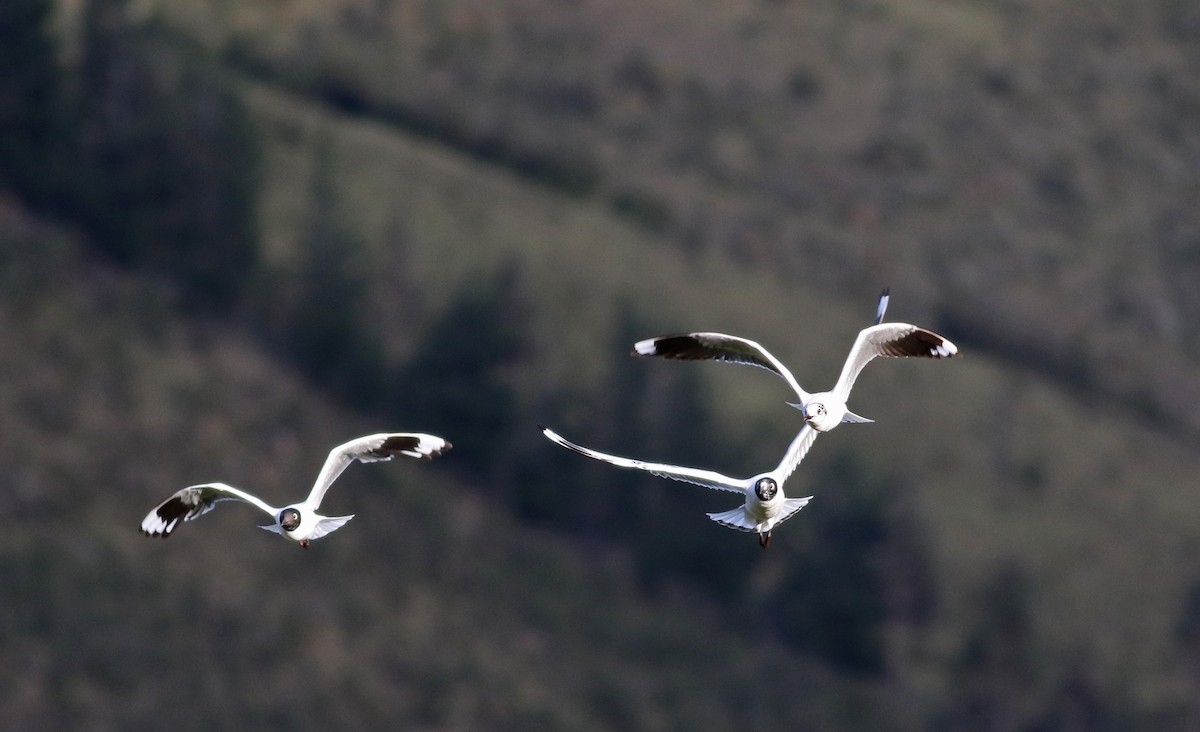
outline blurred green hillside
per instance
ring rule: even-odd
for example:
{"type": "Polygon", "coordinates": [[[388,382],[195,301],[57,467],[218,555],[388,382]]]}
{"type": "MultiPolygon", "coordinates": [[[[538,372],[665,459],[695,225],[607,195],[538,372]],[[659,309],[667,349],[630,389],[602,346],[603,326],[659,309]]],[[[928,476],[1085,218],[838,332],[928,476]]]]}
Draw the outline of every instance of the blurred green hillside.
{"type": "Polygon", "coordinates": [[[0,562],[0,717],[10,729],[402,728],[407,729],[1189,730],[1200,725],[1200,504],[1196,494],[1200,342],[1188,325],[1200,311],[1200,10],[1181,2],[836,2],[275,1],[270,3],[12,0],[0,12],[0,461],[7,550],[0,562]],[[894,292],[889,317],[938,329],[964,349],[954,362],[873,362],[854,389],[853,409],[878,421],[821,437],[786,489],[815,500],[779,531],[769,552],[702,515],[733,506],[728,496],[588,462],[543,440],[539,422],[602,450],[750,475],[774,464],[800,424],[784,384],[760,369],[631,359],[634,340],[694,328],[737,333],[765,343],[812,389],[830,384],[883,284],[894,292]],[[329,447],[358,434],[390,429],[436,431],[456,446],[439,461],[352,466],[328,497],[331,508],[357,518],[305,554],[254,527],[254,512],[228,504],[162,543],[138,535],[142,515],[179,486],[220,479],[276,500],[305,493],[329,447]]]}

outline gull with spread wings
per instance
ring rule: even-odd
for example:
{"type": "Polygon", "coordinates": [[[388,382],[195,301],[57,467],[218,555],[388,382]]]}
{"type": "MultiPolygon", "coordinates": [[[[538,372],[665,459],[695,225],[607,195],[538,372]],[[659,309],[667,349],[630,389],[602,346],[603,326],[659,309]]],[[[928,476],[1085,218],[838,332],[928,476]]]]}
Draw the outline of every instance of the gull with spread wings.
{"type": "Polygon", "coordinates": [[[220,501],[239,500],[255,506],[270,516],[273,523],[260,528],[276,533],[298,543],[303,548],[309,548],[311,540],[322,537],[344,525],[353,515],[329,517],[318,514],[317,510],[328,488],[350,463],[356,460],[363,462],[387,461],[398,455],[419,459],[431,459],[449,450],[453,446],[443,438],[421,433],[381,433],[355,439],[332,449],[309,495],[304,501],[277,508],[242,490],[220,482],[194,485],[180,490],[150,511],[141,523],[141,529],[147,536],[167,538],[181,521],[190,521],[209,511],[220,501]]]}
{"type": "Polygon", "coordinates": [[[634,355],[683,360],[713,360],[752,365],[772,371],[785,380],[799,397],[799,402],[790,405],[802,411],[806,422],[819,432],[827,432],[843,422],[865,423],[874,421],[851,412],[846,404],[855,381],[866,364],[878,356],[890,357],[947,358],[958,355],[958,347],[945,337],[911,324],[894,322],[881,323],[889,298],[888,290],[883,291],[877,311],[875,324],[860,331],[845,361],[836,385],[828,391],[811,393],[803,389],[789,370],[775,357],[757,342],[736,336],[710,332],[700,332],[663,336],[640,341],[634,345],[634,355]]]}
{"type": "Polygon", "coordinates": [[[757,533],[760,545],[764,548],[770,545],[772,530],[808,504],[812,497],[788,498],[783,491],[783,484],[806,455],[817,433],[806,423],[793,440],[780,463],[772,470],[744,479],[732,478],[713,471],[688,467],[642,461],[603,453],[572,443],[545,426],[541,428],[544,435],[553,442],[587,457],[621,467],[642,470],[657,476],[744,495],[744,505],[728,511],[706,514],[714,521],[726,527],[741,531],[757,533]]]}

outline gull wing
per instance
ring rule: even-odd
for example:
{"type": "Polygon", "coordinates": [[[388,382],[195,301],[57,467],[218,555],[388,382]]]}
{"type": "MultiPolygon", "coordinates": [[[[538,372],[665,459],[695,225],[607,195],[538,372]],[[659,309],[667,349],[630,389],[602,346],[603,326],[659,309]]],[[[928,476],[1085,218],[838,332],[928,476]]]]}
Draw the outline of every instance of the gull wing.
{"type": "Polygon", "coordinates": [[[709,488],[745,494],[745,481],[735,479],[712,471],[666,464],[654,463],[611,455],[580,446],[567,440],[543,425],[542,432],[547,438],[563,447],[593,459],[609,463],[621,467],[643,470],[657,476],[694,484],[709,488]]]}
{"type": "Polygon", "coordinates": [[[681,360],[713,360],[757,366],[776,373],[787,382],[804,403],[808,400],[809,394],[803,390],[789,370],[767,350],[755,341],[735,336],[710,332],[693,333],[663,336],[640,341],[634,345],[634,355],[651,356],[681,360]]]}
{"type": "Polygon", "coordinates": [[[358,460],[362,462],[388,461],[399,455],[422,460],[431,459],[451,449],[452,445],[441,437],[420,433],[380,433],[354,439],[331,450],[306,501],[309,508],[313,510],[317,509],[329,487],[351,462],[358,460]]]}
{"type": "Polygon", "coordinates": [[[882,292],[877,307],[877,311],[873,325],[877,325],[882,322],[887,309],[890,298],[890,287],[885,287],[882,292]]]}
{"type": "Polygon", "coordinates": [[[223,483],[209,483],[190,486],[180,490],[164,501],[146,515],[141,524],[141,529],[147,536],[169,536],[181,520],[190,521],[210,511],[218,502],[228,500],[240,500],[255,506],[269,515],[274,520],[279,510],[267,504],[255,496],[223,483]]]}
{"type": "Polygon", "coordinates": [[[806,455],[819,433],[807,421],[790,444],[781,461],[774,472],[778,483],[782,485],[793,472],[806,455]]]}
{"type": "Polygon", "coordinates": [[[882,323],[860,331],[843,367],[834,391],[844,400],[848,397],[854,382],[865,365],[878,356],[895,357],[949,358],[957,355],[958,349],[951,341],[931,331],[906,323],[882,323]]]}

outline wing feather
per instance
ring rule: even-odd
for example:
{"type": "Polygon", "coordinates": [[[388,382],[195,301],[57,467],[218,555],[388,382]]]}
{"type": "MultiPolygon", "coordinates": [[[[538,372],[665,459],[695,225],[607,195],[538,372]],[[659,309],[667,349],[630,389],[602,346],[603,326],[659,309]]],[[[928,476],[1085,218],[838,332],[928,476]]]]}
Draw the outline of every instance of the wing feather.
{"type": "Polygon", "coordinates": [[[959,350],[951,341],[931,331],[906,323],[882,323],[860,331],[848,355],[834,390],[843,400],[847,398],[855,381],[865,365],[878,356],[897,357],[946,358],[956,356],[959,350]]]}
{"type": "Polygon", "coordinates": [[[877,325],[882,322],[886,312],[890,298],[890,287],[885,287],[881,293],[877,308],[875,319],[873,324],[877,325]]]}
{"type": "Polygon", "coordinates": [[[421,433],[380,433],[354,439],[332,449],[321,470],[307,499],[307,504],[313,511],[318,508],[327,490],[346,468],[355,460],[363,462],[388,461],[399,455],[416,459],[427,460],[442,454],[452,448],[452,444],[440,437],[421,433]]]}
{"type": "Polygon", "coordinates": [[[816,438],[820,433],[806,422],[790,444],[781,461],[775,471],[778,483],[782,485],[793,472],[807,454],[816,438]]]}
{"type": "Polygon", "coordinates": [[[712,471],[644,461],[607,454],[578,445],[567,440],[543,425],[542,432],[547,438],[559,445],[587,457],[621,467],[642,470],[657,476],[694,484],[709,488],[745,494],[745,482],[712,471]]]}
{"type": "Polygon", "coordinates": [[[775,373],[785,380],[802,401],[807,401],[809,394],[803,390],[787,367],[757,342],[736,336],[711,332],[698,332],[685,334],[663,336],[640,341],[634,345],[634,355],[651,356],[681,360],[712,360],[751,365],[766,369],[775,373]]]}
{"type": "Polygon", "coordinates": [[[279,511],[255,496],[223,483],[209,483],[194,485],[181,489],[148,513],[141,523],[141,529],[146,535],[167,537],[172,533],[181,521],[190,521],[213,509],[216,503],[227,500],[239,500],[255,506],[275,519],[279,511]]]}

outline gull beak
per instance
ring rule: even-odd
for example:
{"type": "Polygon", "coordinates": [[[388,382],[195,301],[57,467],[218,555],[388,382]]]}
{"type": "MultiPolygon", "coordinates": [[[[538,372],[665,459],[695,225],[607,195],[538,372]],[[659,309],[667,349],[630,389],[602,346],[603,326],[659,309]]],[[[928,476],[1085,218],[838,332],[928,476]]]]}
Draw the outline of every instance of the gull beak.
{"type": "Polygon", "coordinates": [[[810,421],[811,417],[808,412],[805,405],[803,403],[799,403],[787,402],[788,406],[790,406],[796,409],[801,412],[805,420],[806,421],[810,421]]]}

